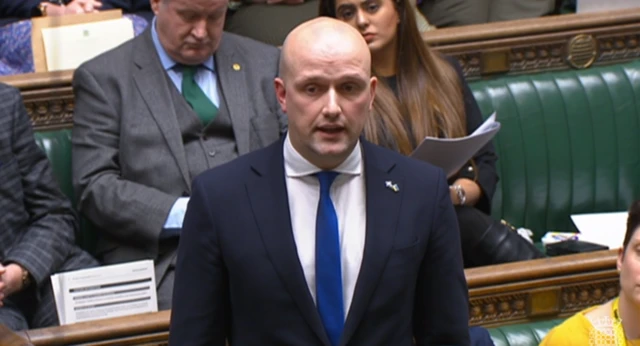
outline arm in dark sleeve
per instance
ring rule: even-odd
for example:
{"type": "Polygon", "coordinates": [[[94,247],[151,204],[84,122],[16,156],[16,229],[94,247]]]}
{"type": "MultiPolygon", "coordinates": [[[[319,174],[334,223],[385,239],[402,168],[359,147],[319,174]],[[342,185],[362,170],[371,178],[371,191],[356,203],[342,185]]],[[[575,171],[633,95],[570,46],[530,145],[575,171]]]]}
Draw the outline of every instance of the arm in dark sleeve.
{"type": "Polygon", "coordinates": [[[208,346],[224,346],[229,318],[228,313],[228,275],[223,261],[215,223],[211,214],[207,209],[211,204],[207,197],[207,193],[212,193],[196,178],[193,184],[193,191],[184,220],[183,229],[178,250],[170,327],[169,345],[208,346]]]}
{"type": "MultiPolygon", "coordinates": [[[[473,160],[462,167],[458,174],[454,179],[461,178],[467,178],[476,181],[482,192],[481,196],[475,207],[480,210],[488,214],[491,214],[491,204],[498,180],[496,165],[497,157],[492,140],[484,146],[474,155],[473,160]]],[[[464,100],[467,126],[467,134],[470,134],[483,123],[482,115],[479,107],[465,79],[462,71],[459,65],[454,59],[447,57],[448,60],[456,70],[459,76],[464,100]]]]}
{"type": "Polygon", "coordinates": [[[31,18],[32,14],[32,10],[40,4],[41,0],[2,0],[0,3],[0,18],[9,18],[13,17],[18,18],[31,18]]]}
{"type": "Polygon", "coordinates": [[[16,90],[10,111],[13,117],[12,132],[12,151],[19,171],[25,209],[29,217],[29,222],[23,235],[7,252],[4,261],[18,263],[29,271],[38,286],[46,280],[62,266],[63,262],[75,245],[76,218],[69,202],[60,190],[47,158],[37,145],[34,139],[29,119],[18,91],[16,90]]]}
{"type": "Polygon", "coordinates": [[[443,172],[440,172],[438,179],[437,201],[433,204],[437,210],[433,211],[424,211],[434,215],[428,239],[427,249],[422,260],[417,284],[414,311],[414,337],[418,346],[452,345],[463,346],[470,344],[468,328],[469,312],[468,291],[463,266],[460,236],[457,219],[443,172]]]}

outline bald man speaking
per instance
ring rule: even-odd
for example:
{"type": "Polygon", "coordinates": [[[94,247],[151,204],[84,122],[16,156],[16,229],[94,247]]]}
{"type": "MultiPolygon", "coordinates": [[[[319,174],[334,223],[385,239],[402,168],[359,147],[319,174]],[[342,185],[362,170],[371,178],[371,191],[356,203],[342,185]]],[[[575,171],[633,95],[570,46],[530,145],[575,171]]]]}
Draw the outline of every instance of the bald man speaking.
{"type": "Polygon", "coordinates": [[[195,179],[179,245],[170,332],[170,345],[200,345],[283,346],[339,346],[469,345],[468,324],[468,299],[455,213],[450,200],[445,176],[441,170],[367,142],[359,137],[369,119],[377,81],[370,73],[371,58],[365,41],[355,29],[335,19],[319,18],[302,24],[291,32],[283,45],[280,66],[280,77],[275,79],[277,98],[289,121],[288,133],[282,141],[206,172],[195,179]]]}

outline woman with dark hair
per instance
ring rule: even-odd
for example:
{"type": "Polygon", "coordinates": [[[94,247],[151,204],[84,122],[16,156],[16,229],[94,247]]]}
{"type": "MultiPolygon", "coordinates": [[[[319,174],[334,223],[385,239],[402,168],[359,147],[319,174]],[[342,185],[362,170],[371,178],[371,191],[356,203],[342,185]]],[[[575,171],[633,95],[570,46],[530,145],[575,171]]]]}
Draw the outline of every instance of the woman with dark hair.
{"type": "MultiPolygon", "coordinates": [[[[482,122],[481,113],[457,63],[433,51],[424,43],[416,23],[415,6],[408,0],[321,0],[319,15],[337,18],[351,25],[360,31],[368,45],[372,55],[372,70],[379,80],[373,110],[373,115],[365,126],[365,137],[373,143],[393,149],[408,156],[426,136],[453,138],[462,137],[474,131],[482,122]]],[[[455,205],[460,227],[465,267],[470,267],[538,258],[543,256],[532,244],[506,226],[490,218],[491,202],[498,179],[495,166],[496,157],[493,145],[489,143],[479,150],[472,160],[450,179],[451,198],[455,205]]]]}
{"type": "Polygon", "coordinates": [[[617,268],[620,278],[620,292],[618,297],[601,305],[586,309],[576,314],[549,332],[540,346],[564,345],[568,346],[577,345],[640,345],[640,231],[640,201],[635,201],[629,209],[626,232],[622,248],[618,249],[617,268]]]}

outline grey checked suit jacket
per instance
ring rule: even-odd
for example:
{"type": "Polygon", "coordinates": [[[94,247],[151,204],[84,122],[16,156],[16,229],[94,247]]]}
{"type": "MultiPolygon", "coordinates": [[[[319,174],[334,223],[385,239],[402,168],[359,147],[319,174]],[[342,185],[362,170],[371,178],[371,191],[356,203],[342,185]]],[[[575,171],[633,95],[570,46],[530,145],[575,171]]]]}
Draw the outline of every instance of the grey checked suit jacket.
{"type": "MultiPolygon", "coordinates": [[[[74,73],[75,111],[73,133],[73,181],[80,212],[100,228],[101,239],[98,244],[98,252],[108,263],[130,261],[144,258],[159,259],[159,236],[172,205],[178,197],[191,194],[191,182],[177,115],[172,100],[175,90],[162,67],[151,37],[152,31],[148,30],[136,38],[80,66],[74,73]]],[[[277,75],[279,52],[277,48],[225,32],[215,56],[216,70],[221,99],[228,108],[239,156],[263,147],[279,139],[286,129],[286,118],[276,100],[273,79],[277,75]]],[[[163,275],[164,271],[159,269],[156,262],[156,275],[163,275]]]]}
{"type": "MultiPolygon", "coordinates": [[[[2,263],[13,262],[20,264],[29,271],[37,287],[47,287],[49,276],[57,272],[98,265],[96,261],[75,245],[76,216],[69,202],[60,190],[47,158],[35,142],[29,120],[18,89],[0,83],[0,259],[2,263]]],[[[45,305],[53,302],[40,302],[45,305]]]]}

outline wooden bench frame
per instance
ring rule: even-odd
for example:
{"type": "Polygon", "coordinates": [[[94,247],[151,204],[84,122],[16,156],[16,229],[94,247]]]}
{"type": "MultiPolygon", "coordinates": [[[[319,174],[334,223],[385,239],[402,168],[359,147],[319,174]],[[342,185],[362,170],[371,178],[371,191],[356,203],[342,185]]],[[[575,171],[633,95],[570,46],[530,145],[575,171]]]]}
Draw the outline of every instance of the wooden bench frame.
{"type": "MultiPolygon", "coordinates": [[[[487,327],[555,318],[566,317],[589,306],[602,303],[616,296],[619,290],[619,281],[616,265],[617,249],[590,253],[550,258],[469,269],[465,271],[469,288],[470,304],[470,325],[482,325],[487,327]]],[[[72,344],[109,346],[122,345],[165,345],[168,337],[170,310],[154,313],[109,319],[64,326],[30,330],[18,333],[25,339],[37,346],[65,345],[72,344]]]]}
{"type": "Polygon", "coordinates": [[[457,57],[468,80],[492,77],[496,75],[511,75],[585,68],[625,62],[640,58],[640,8],[606,12],[562,15],[459,27],[429,31],[423,34],[424,40],[440,52],[457,57]]]}
{"type": "MultiPolygon", "coordinates": [[[[423,39],[440,52],[457,57],[468,80],[494,77],[507,74],[519,74],[570,69],[619,63],[640,58],[640,9],[598,13],[572,14],[442,29],[426,32],[423,39]]],[[[25,104],[37,131],[71,126],[74,106],[71,83],[73,71],[37,73],[0,77],[0,81],[21,89],[25,104]]]]}

